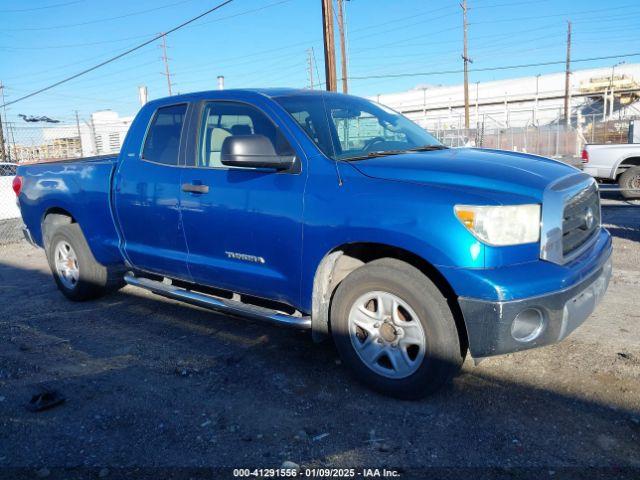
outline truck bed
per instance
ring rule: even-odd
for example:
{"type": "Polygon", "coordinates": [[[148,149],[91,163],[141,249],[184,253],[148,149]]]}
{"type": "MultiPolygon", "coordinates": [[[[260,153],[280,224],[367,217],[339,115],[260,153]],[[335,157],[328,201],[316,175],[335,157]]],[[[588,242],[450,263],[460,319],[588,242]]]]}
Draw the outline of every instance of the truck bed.
{"type": "Polygon", "coordinates": [[[24,223],[29,230],[35,243],[43,247],[41,223],[48,213],[65,213],[81,224],[86,238],[96,259],[104,264],[120,263],[122,259],[118,249],[118,236],[115,226],[111,209],[111,181],[118,157],[113,155],[82,158],[56,162],[25,165],[18,166],[17,175],[23,177],[23,189],[24,195],[21,207],[21,211],[24,223]]]}
{"type": "Polygon", "coordinates": [[[631,158],[640,156],[640,144],[587,144],[583,156],[583,168],[584,172],[594,177],[602,179],[615,180],[625,170],[620,168],[620,164],[624,165],[625,160],[631,158]]]}

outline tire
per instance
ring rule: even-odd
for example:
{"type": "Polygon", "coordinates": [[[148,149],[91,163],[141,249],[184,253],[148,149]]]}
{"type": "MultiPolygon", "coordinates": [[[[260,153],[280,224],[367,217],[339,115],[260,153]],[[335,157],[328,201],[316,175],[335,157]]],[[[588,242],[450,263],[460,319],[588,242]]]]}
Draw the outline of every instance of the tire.
{"type": "Polygon", "coordinates": [[[621,189],[621,193],[623,197],[629,199],[640,198],[640,176],[640,167],[635,166],[628,169],[620,175],[619,180],[619,185],[621,189]],[[637,191],[630,191],[635,190],[637,191]]]}
{"type": "Polygon", "coordinates": [[[373,389],[388,396],[404,399],[418,399],[436,391],[450,380],[459,370],[464,360],[465,353],[461,349],[460,340],[454,318],[446,299],[432,282],[417,269],[402,261],[387,258],[370,262],[350,273],[339,285],[332,301],[330,323],[333,338],[343,362],[349,367],[356,379],[373,389]],[[363,360],[378,348],[378,359],[373,362],[363,360]],[[418,340],[422,331],[422,347],[418,340]],[[362,315],[363,307],[370,312],[362,315]],[[360,327],[364,322],[369,330],[360,327]],[[377,307],[380,303],[384,304],[382,310],[377,307]],[[386,317],[387,312],[394,318],[386,317]]]}
{"type": "Polygon", "coordinates": [[[120,288],[124,285],[123,272],[117,269],[108,268],[97,262],[90,250],[78,223],[56,225],[46,248],[47,258],[55,281],[60,291],[69,299],[73,301],[83,301],[97,298],[109,292],[120,288]]]}

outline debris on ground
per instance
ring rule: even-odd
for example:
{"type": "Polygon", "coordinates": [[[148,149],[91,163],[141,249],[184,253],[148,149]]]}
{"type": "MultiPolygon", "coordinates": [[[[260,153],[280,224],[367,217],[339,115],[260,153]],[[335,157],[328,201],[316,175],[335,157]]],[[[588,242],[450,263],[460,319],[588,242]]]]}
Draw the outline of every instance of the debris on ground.
{"type": "Polygon", "coordinates": [[[62,404],[65,400],[63,396],[54,390],[43,389],[41,392],[33,395],[31,399],[26,405],[27,410],[34,412],[38,412],[50,409],[62,404]]]}
{"type": "Polygon", "coordinates": [[[281,469],[292,470],[299,472],[300,470],[300,466],[296,463],[291,461],[286,461],[282,462],[281,469]]]}
{"type": "Polygon", "coordinates": [[[317,435],[312,438],[313,441],[317,441],[321,440],[326,437],[329,436],[329,433],[323,433],[318,435],[317,435]]]}

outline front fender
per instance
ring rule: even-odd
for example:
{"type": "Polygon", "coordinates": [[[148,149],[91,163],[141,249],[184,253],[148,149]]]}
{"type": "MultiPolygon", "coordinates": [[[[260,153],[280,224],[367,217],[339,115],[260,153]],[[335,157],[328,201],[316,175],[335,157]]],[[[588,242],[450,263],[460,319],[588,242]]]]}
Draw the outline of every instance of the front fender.
{"type": "MultiPolygon", "coordinates": [[[[446,189],[430,189],[422,185],[366,177],[349,165],[341,164],[340,171],[343,181],[341,186],[337,181],[334,168],[311,173],[305,197],[304,247],[302,262],[301,291],[301,306],[304,311],[311,312],[313,291],[313,279],[324,257],[342,245],[357,243],[379,244],[407,251],[423,259],[436,268],[441,265],[452,267],[483,268],[485,264],[485,247],[472,236],[454,215],[453,206],[463,200],[481,202],[471,194],[465,197],[446,189]]],[[[318,157],[310,163],[314,169],[324,160],[318,157]]]]}

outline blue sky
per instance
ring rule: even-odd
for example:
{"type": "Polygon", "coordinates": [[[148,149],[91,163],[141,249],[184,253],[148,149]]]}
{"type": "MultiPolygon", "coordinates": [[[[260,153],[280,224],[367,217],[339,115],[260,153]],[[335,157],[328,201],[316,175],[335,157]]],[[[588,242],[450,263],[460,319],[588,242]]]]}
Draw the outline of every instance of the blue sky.
{"type": "MultiPolygon", "coordinates": [[[[4,82],[7,102],[91,66],[212,7],[219,0],[41,0],[19,1],[0,0],[0,81],[4,82]]],[[[227,88],[259,86],[308,86],[307,50],[314,48],[318,72],[324,77],[320,0],[238,0],[167,38],[175,93],[216,88],[216,75],[225,75],[227,88]]],[[[574,23],[572,55],[574,59],[638,52],[640,3],[628,0],[612,0],[606,3],[593,0],[469,0],[469,52],[475,68],[564,60],[567,19],[574,23]]],[[[429,72],[461,69],[462,20],[459,2],[446,0],[347,0],[349,76],[359,77],[394,73],[429,72]]],[[[9,121],[16,121],[16,114],[44,115],[64,121],[72,121],[76,108],[85,119],[94,110],[111,108],[126,116],[138,110],[137,85],[148,85],[150,99],[168,95],[158,41],[106,67],[8,108],[9,121]]],[[[369,95],[405,90],[420,84],[459,84],[462,80],[462,73],[394,78],[351,79],[350,94],[369,95]]],[[[564,70],[562,65],[470,73],[470,83],[564,70]]],[[[613,65],[617,59],[574,64],[573,69],[613,65]]],[[[640,56],[625,59],[629,63],[640,60],[640,56]]]]}

